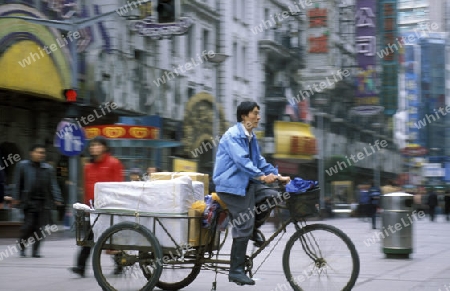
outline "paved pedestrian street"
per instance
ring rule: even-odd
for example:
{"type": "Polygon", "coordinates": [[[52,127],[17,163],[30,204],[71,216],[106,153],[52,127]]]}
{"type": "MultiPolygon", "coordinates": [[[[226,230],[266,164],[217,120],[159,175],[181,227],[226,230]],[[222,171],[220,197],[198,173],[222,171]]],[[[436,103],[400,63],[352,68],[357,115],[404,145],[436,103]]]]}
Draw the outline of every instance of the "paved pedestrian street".
{"type": "MultiPolygon", "coordinates": [[[[439,217],[436,222],[431,222],[428,217],[413,222],[414,252],[409,259],[386,259],[380,248],[380,242],[376,241],[375,230],[372,230],[369,221],[363,221],[357,218],[341,218],[326,220],[320,222],[333,225],[343,230],[353,241],[360,256],[361,266],[360,274],[354,290],[360,291],[403,290],[446,291],[450,290],[450,223],[439,217]]],[[[90,263],[87,278],[79,278],[67,270],[74,262],[78,248],[72,235],[66,231],[49,236],[47,241],[43,243],[42,252],[43,258],[20,258],[18,254],[3,256],[0,262],[0,290],[13,291],[33,290],[40,291],[50,291],[101,290],[94,277],[90,263]]],[[[290,236],[288,231],[254,277],[257,285],[241,287],[228,282],[226,275],[218,274],[217,290],[244,290],[271,291],[291,290],[284,276],[281,261],[285,243],[290,236]]],[[[210,271],[202,271],[194,282],[183,290],[190,291],[211,290],[214,273],[210,271]]],[[[14,243],[14,239],[1,239],[0,244],[0,252],[8,251],[8,247],[14,243]]],[[[267,224],[263,229],[267,235],[273,230],[273,224],[267,224]]],[[[229,253],[231,238],[225,243],[224,251],[229,253]]],[[[264,257],[258,257],[255,261],[255,267],[259,265],[264,257]]],[[[269,252],[265,251],[263,256],[269,252]]]]}

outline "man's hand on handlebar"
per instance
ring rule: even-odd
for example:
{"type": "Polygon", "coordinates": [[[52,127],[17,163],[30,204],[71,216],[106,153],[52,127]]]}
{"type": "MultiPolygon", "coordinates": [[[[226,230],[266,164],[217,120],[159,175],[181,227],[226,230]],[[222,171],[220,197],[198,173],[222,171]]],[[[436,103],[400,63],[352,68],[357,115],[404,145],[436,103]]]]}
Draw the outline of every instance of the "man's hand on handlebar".
{"type": "Polygon", "coordinates": [[[279,176],[278,179],[278,181],[284,184],[286,184],[290,182],[291,180],[292,179],[288,176],[279,176]]]}
{"type": "Polygon", "coordinates": [[[265,182],[263,183],[269,184],[274,183],[278,178],[279,177],[275,175],[271,173],[272,174],[267,175],[267,176],[265,175],[261,176],[260,181],[265,182]]]}
{"type": "Polygon", "coordinates": [[[268,184],[275,183],[273,182],[278,181],[284,184],[289,183],[290,181],[290,177],[288,176],[278,176],[271,173],[272,174],[270,174],[266,176],[265,175],[261,176],[260,180],[265,183],[268,184]]]}

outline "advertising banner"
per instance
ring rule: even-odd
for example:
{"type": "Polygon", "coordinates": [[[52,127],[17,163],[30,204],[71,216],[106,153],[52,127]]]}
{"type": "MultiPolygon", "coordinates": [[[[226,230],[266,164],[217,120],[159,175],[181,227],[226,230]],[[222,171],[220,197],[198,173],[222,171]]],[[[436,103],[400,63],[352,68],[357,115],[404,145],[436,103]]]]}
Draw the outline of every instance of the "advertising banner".
{"type": "Polygon", "coordinates": [[[397,112],[398,106],[398,65],[401,46],[400,46],[397,33],[397,0],[379,0],[380,7],[379,11],[380,19],[380,25],[379,29],[380,33],[380,42],[381,50],[386,53],[381,58],[381,64],[383,75],[382,79],[380,97],[382,95],[381,104],[385,109],[384,113],[387,115],[393,115],[397,112]]]}
{"type": "Polygon", "coordinates": [[[356,25],[356,44],[358,72],[356,76],[356,85],[357,89],[356,96],[356,103],[358,106],[365,105],[378,105],[379,101],[376,89],[376,50],[377,40],[376,35],[377,31],[376,22],[376,0],[358,0],[357,2],[355,19],[356,25]]]}
{"type": "Polygon", "coordinates": [[[408,115],[407,132],[409,138],[409,142],[415,144],[419,144],[419,126],[417,126],[418,122],[419,116],[418,112],[420,103],[419,102],[419,95],[417,83],[418,83],[418,79],[416,74],[412,72],[406,72],[405,75],[406,99],[408,111],[408,115]]]}

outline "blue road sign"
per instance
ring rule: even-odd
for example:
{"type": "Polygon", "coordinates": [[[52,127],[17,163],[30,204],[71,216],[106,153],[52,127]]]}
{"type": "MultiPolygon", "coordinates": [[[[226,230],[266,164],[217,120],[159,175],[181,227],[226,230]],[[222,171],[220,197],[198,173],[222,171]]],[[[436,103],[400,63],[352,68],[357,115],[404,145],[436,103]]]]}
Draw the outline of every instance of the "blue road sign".
{"type": "Polygon", "coordinates": [[[59,146],[59,150],[63,155],[70,156],[75,156],[80,154],[84,149],[86,143],[84,131],[80,127],[74,123],[69,123],[60,129],[56,134],[56,138],[58,141],[59,146]]]}

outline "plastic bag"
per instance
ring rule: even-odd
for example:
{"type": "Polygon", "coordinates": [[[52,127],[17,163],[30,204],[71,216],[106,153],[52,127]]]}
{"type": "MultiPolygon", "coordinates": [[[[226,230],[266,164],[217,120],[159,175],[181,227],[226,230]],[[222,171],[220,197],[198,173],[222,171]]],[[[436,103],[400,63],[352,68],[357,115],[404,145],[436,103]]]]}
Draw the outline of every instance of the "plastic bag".
{"type": "Polygon", "coordinates": [[[211,195],[206,195],[205,198],[206,207],[203,213],[202,226],[203,228],[207,228],[207,229],[211,228],[214,222],[218,212],[221,208],[220,204],[216,201],[213,199],[211,195]]]}
{"type": "Polygon", "coordinates": [[[318,186],[318,181],[308,180],[304,180],[300,178],[297,177],[290,181],[286,186],[286,192],[293,193],[301,193],[305,192],[310,189],[318,186]]]}

